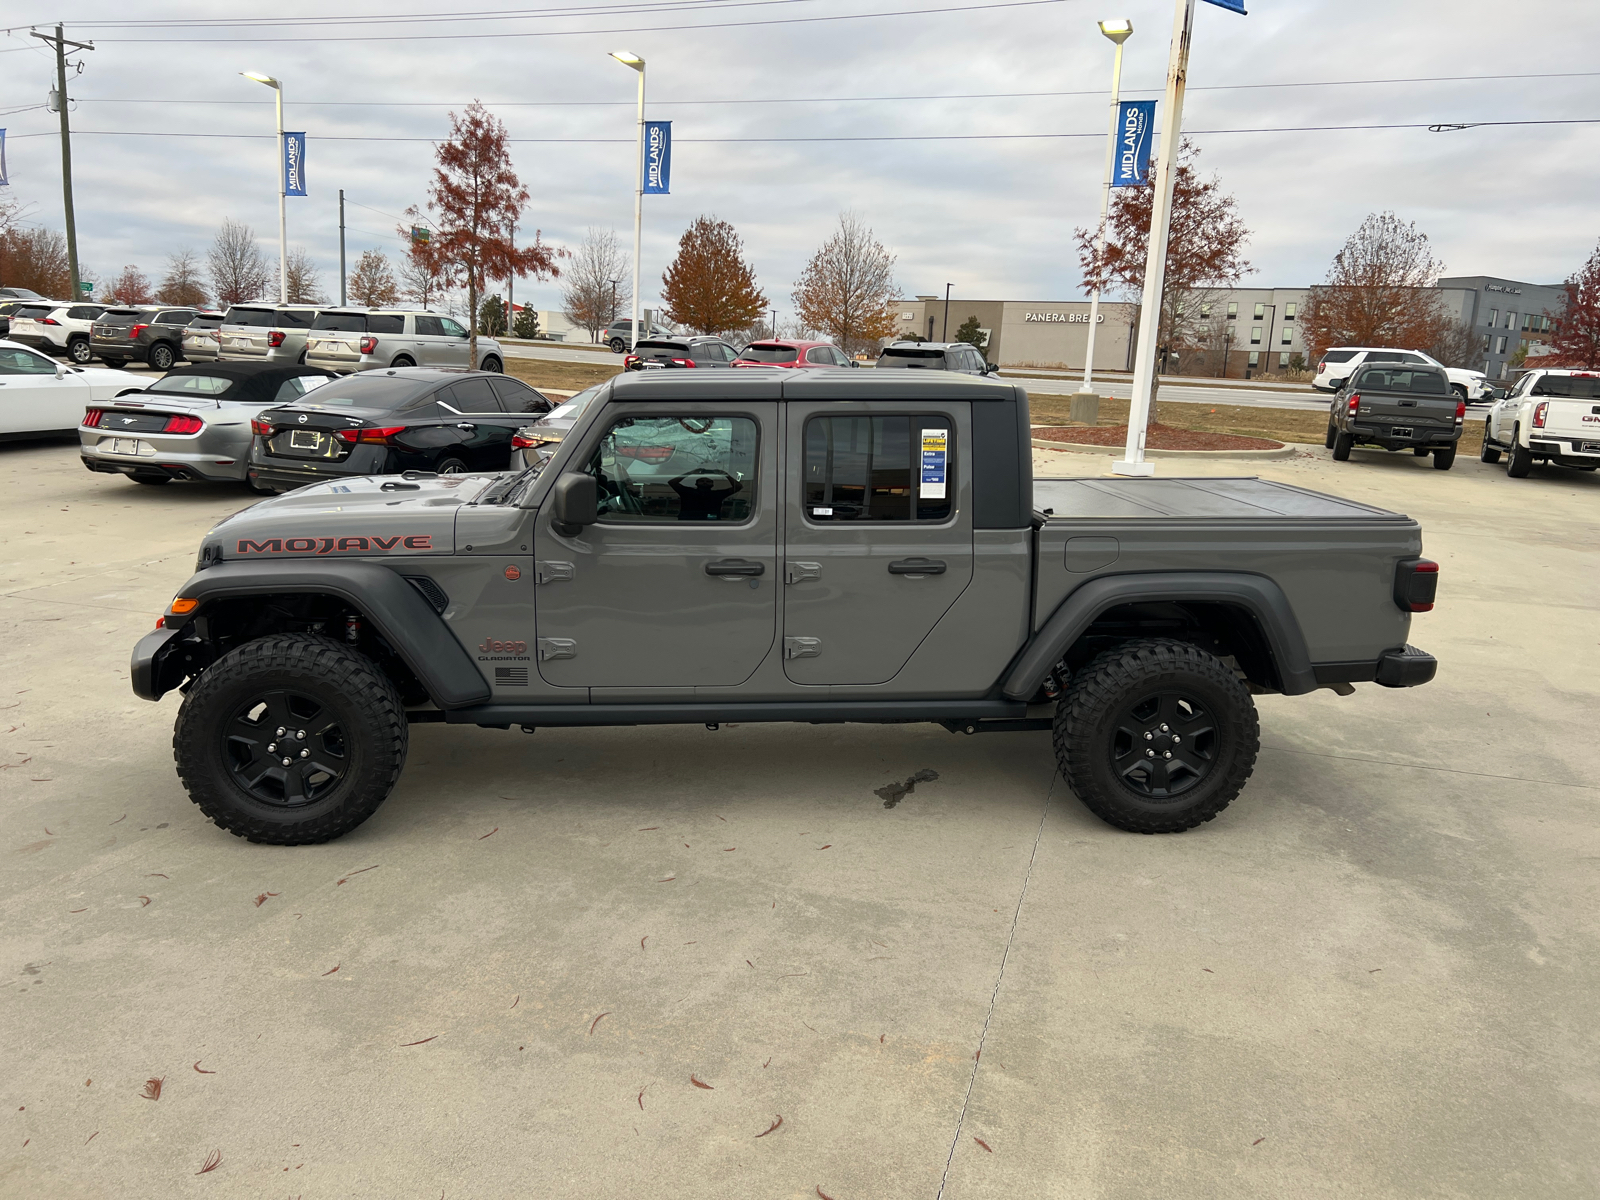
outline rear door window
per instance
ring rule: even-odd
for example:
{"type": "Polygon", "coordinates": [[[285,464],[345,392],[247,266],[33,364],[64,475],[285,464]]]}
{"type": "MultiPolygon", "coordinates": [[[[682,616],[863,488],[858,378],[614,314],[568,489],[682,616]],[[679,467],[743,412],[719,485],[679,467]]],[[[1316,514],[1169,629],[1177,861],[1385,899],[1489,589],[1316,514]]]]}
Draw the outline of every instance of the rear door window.
{"type": "Polygon", "coordinates": [[[954,486],[951,423],[946,416],[817,416],[807,421],[804,437],[804,509],[807,519],[816,522],[936,522],[950,519],[954,486]]]}
{"type": "Polygon", "coordinates": [[[444,389],[439,394],[439,399],[462,413],[494,413],[503,411],[488,380],[482,376],[463,380],[444,389]]]}
{"type": "Polygon", "coordinates": [[[599,519],[607,523],[742,522],[751,519],[756,501],[758,437],[757,421],[750,418],[687,414],[621,418],[607,431],[588,468],[600,485],[599,519]]]}
{"type": "Polygon", "coordinates": [[[167,310],[157,314],[152,323],[165,324],[187,325],[189,321],[194,315],[192,311],[184,310],[167,310]]]}
{"type": "Polygon", "coordinates": [[[79,320],[92,320],[98,317],[104,310],[97,306],[73,306],[67,313],[68,319],[79,320]]]}
{"type": "Polygon", "coordinates": [[[550,402],[534,389],[518,380],[501,377],[490,381],[492,388],[507,412],[514,413],[543,413],[549,410],[550,402]]]}
{"type": "Polygon", "coordinates": [[[439,317],[430,315],[417,315],[415,318],[417,335],[427,337],[444,337],[444,330],[439,317]]]}
{"type": "Polygon", "coordinates": [[[1323,354],[1322,361],[1331,364],[1340,364],[1348,362],[1354,357],[1357,352],[1352,350],[1329,350],[1323,354]]]}

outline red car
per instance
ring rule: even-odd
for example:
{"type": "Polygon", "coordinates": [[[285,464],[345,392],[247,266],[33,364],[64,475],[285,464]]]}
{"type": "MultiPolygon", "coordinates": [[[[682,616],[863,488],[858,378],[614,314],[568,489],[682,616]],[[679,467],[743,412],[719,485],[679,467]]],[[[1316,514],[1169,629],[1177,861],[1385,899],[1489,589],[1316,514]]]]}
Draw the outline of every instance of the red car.
{"type": "Polygon", "coordinates": [[[836,347],[826,342],[783,339],[769,339],[749,344],[731,365],[735,367],[831,368],[842,367],[858,366],[836,347]]]}

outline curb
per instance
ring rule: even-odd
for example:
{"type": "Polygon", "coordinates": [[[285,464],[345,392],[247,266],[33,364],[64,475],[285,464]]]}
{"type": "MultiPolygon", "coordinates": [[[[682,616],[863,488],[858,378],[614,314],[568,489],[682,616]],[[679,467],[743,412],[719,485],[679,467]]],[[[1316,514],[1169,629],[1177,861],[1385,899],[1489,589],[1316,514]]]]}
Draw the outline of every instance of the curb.
{"type": "MultiPolygon", "coordinates": [[[[1144,453],[1146,457],[1208,459],[1228,459],[1269,460],[1293,457],[1299,450],[1294,444],[1285,444],[1278,449],[1272,450],[1167,450],[1147,448],[1144,453]]],[[[1103,446],[1087,444],[1056,442],[1032,437],[1031,444],[1033,448],[1094,455],[1113,456],[1124,453],[1125,446],[1103,446]]]]}

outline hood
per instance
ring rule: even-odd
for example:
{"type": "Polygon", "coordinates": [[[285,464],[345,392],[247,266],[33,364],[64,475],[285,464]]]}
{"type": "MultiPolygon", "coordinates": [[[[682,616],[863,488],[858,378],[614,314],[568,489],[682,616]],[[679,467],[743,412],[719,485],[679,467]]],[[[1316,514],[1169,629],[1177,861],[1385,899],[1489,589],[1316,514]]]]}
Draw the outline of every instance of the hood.
{"type": "Polygon", "coordinates": [[[220,562],[267,559],[347,557],[379,559],[455,553],[454,527],[457,509],[480,495],[498,476],[490,474],[437,477],[371,476],[329,480],[262,501],[225,519],[206,534],[197,569],[220,562]]]}

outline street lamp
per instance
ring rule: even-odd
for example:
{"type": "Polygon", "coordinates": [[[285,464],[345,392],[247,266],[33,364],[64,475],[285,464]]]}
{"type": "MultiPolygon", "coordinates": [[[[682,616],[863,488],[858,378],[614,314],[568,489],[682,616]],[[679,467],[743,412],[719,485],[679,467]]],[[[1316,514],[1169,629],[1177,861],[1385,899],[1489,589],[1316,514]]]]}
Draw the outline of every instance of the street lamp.
{"type": "Polygon", "coordinates": [[[639,337],[640,262],[642,223],[642,204],[645,164],[645,59],[628,51],[611,51],[611,57],[638,73],[636,177],[633,259],[632,321],[630,350],[636,348],[639,337]]]}
{"type": "Polygon", "coordinates": [[[281,81],[259,72],[248,71],[239,73],[247,78],[270,87],[275,90],[277,134],[280,182],[279,195],[280,290],[280,303],[287,303],[286,234],[286,186],[283,141],[283,98],[281,81]]]}
{"type": "Polygon", "coordinates": [[[944,301],[943,323],[941,333],[941,341],[948,343],[948,322],[950,295],[953,284],[947,283],[944,301]]]}
{"type": "MultiPolygon", "coordinates": [[[[1112,77],[1109,124],[1099,217],[1096,264],[1104,263],[1106,229],[1113,173],[1124,42],[1133,34],[1133,24],[1129,19],[1100,20],[1098,29],[1116,46],[1112,77]]],[[[1080,394],[1087,396],[1093,394],[1092,377],[1101,292],[1097,286],[1092,295],[1084,373],[1080,394]]]]}

